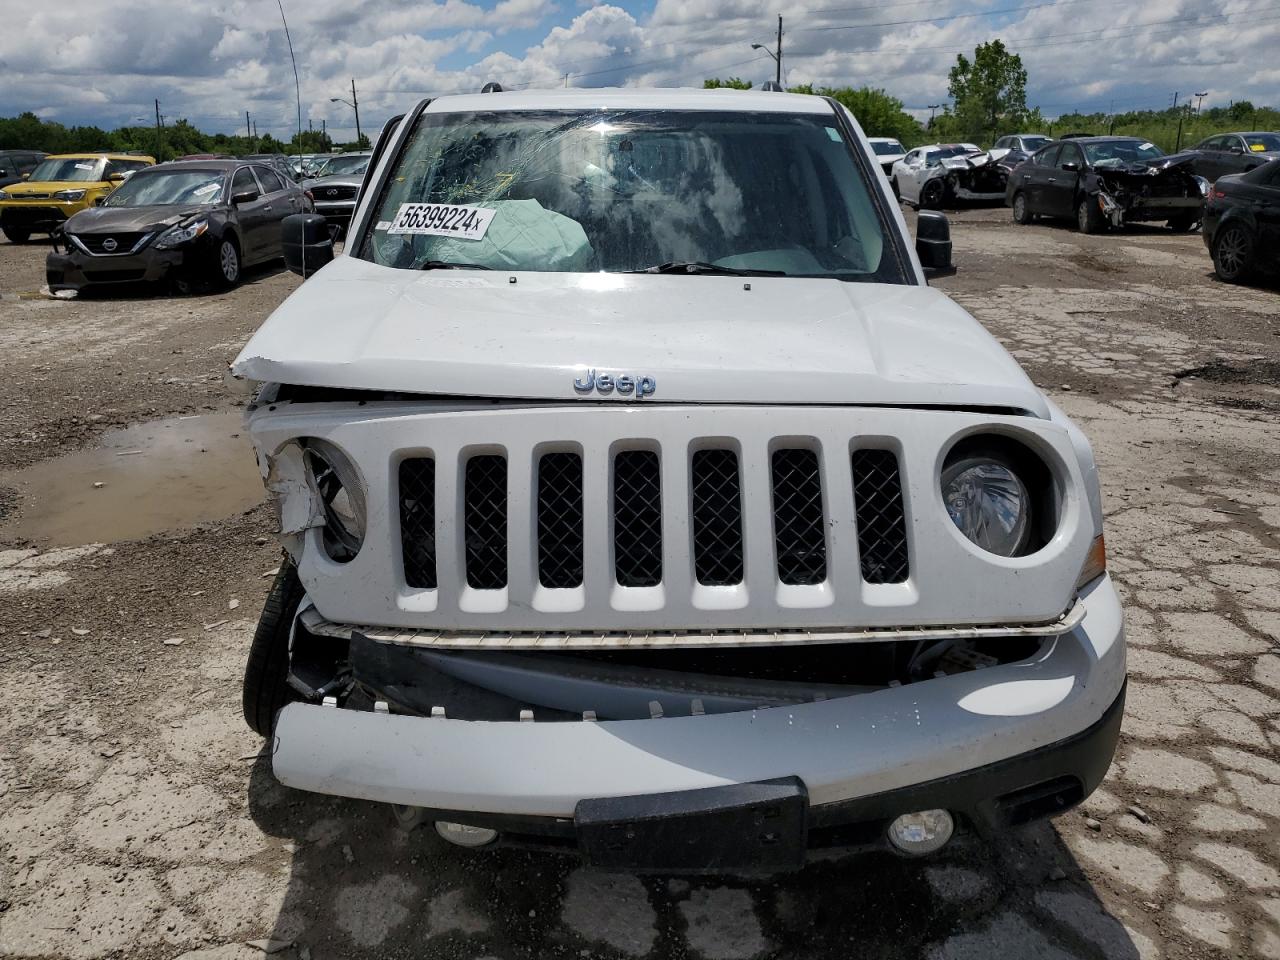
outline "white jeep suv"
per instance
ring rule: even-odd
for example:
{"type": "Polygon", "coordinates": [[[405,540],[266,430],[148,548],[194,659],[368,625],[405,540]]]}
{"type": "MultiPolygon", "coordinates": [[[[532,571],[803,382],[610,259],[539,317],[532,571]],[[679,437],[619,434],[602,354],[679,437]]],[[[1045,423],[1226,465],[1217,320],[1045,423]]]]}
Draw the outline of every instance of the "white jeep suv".
{"type": "Polygon", "coordinates": [[[287,555],[253,643],[244,688],[248,723],[271,738],[274,775],[292,788],[391,803],[404,823],[432,822],[444,838],[472,847],[504,842],[573,852],[606,868],[694,872],[797,869],[813,852],[887,846],[906,854],[930,853],[961,831],[986,833],[1066,810],[1097,787],[1115,751],[1126,680],[1121,608],[1105,567],[1099,485],[1089,443],[975,320],[925,280],[950,268],[949,228],[940,213],[921,214],[915,246],[857,120],[832,99],[775,92],[596,90],[474,94],[425,101],[383,129],[342,255],[335,257],[322,217],[301,214],[284,222],[288,262],[309,278],[258,331],[233,365],[237,375],[263,384],[247,418],[287,555]]]}

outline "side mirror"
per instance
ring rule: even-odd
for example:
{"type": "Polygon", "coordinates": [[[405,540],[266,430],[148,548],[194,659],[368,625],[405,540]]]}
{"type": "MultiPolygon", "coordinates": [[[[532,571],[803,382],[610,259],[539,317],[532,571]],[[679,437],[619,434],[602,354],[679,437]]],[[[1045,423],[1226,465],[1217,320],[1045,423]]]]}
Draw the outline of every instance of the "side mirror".
{"type": "Polygon", "coordinates": [[[952,263],[952,245],[948,218],[943,214],[936,211],[920,210],[917,217],[916,252],[927,278],[950,276],[956,274],[956,269],[952,263]]]}
{"type": "Polygon", "coordinates": [[[122,182],[126,179],[126,175],[122,172],[115,172],[108,175],[107,179],[109,182],[118,184],[122,182]]]}
{"type": "Polygon", "coordinates": [[[310,276],[334,259],[334,243],[325,218],[317,214],[293,214],[281,220],[281,235],[282,251],[287,269],[305,278],[310,276]]]}
{"type": "Polygon", "coordinates": [[[259,193],[254,190],[250,190],[237,193],[232,196],[232,204],[237,205],[254,202],[259,198],[259,193]]]}
{"type": "Polygon", "coordinates": [[[95,206],[102,206],[106,198],[105,196],[97,196],[93,202],[95,206]]]}
{"type": "Polygon", "coordinates": [[[21,174],[21,180],[26,181],[30,179],[31,174],[28,172],[21,174]]]}
{"type": "Polygon", "coordinates": [[[1069,161],[1061,164],[1061,169],[1068,172],[1078,172],[1080,168],[1078,163],[1069,161]]]}
{"type": "Polygon", "coordinates": [[[1243,148],[1238,144],[1236,144],[1229,147],[1229,152],[1236,154],[1243,154],[1244,152],[1243,148]]]}

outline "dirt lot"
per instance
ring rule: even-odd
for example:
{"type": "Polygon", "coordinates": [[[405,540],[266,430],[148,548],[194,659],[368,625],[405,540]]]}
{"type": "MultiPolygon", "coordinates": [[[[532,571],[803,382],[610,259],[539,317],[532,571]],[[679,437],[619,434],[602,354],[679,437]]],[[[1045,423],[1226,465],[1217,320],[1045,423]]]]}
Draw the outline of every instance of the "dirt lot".
{"type": "Polygon", "coordinates": [[[224,369],[242,342],[298,281],[287,273],[259,272],[231,295],[55,301],[40,297],[44,249],[0,243],[0,474],[0,954],[8,956],[169,958],[338,957],[788,957],[1245,957],[1280,958],[1280,537],[1280,289],[1229,287],[1214,281],[1200,237],[1150,229],[1090,238],[1056,226],[1014,227],[1002,209],[953,216],[959,275],[940,283],[1005,342],[1033,376],[1091,435],[1103,473],[1111,566],[1127,601],[1132,678],[1121,749],[1106,784],[1083,809],[1016,835],[996,849],[964,841],[925,863],[878,857],[814,865],[799,875],[770,880],[667,880],[591,873],[559,859],[508,852],[469,857],[425,831],[402,835],[383,807],[292,792],[274,783],[266,754],[239,717],[239,677],[253,624],[279,556],[258,493],[224,369]]]}

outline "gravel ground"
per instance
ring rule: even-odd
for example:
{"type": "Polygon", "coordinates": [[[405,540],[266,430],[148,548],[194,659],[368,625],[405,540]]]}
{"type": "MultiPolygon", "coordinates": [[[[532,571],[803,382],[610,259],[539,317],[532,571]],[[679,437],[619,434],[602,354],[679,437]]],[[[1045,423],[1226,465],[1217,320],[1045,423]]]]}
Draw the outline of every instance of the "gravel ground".
{"type": "Polygon", "coordinates": [[[958,276],[939,282],[1007,344],[1033,377],[1091,435],[1102,471],[1112,569],[1127,602],[1131,680],[1121,748],[1104,787],[1080,810],[1015,834],[995,847],[968,840],[925,862],[878,856],[816,864],[797,875],[765,880],[672,880],[592,873],[562,859],[511,852],[469,856],[424,831],[403,835],[381,806],[296,793],[274,783],[266,753],[239,717],[239,678],[254,621],[278,559],[266,510],[249,497],[230,514],[208,515],[218,498],[142,491],[107,510],[137,538],[96,543],[92,492],[82,522],[44,531],[35,519],[62,490],[42,478],[56,473],[88,491],[110,455],[179,465],[195,483],[235,484],[250,449],[235,436],[173,449],[112,428],[165,418],[224,413],[244,402],[223,383],[226,363],[297,278],[262,270],[231,295],[55,301],[40,297],[44,248],[0,243],[0,594],[0,900],[0,955],[29,957],[230,958],[431,957],[755,958],[918,957],[1280,958],[1280,372],[1280,291],[1216,283],[1199,236],[1149,229],[1089,238],[1050,224],[1016,228],[1003,210],[972,210],[953,216],[958,276]],[[164,530],[140,516],[151,500],[167,500],[164,530]]]}

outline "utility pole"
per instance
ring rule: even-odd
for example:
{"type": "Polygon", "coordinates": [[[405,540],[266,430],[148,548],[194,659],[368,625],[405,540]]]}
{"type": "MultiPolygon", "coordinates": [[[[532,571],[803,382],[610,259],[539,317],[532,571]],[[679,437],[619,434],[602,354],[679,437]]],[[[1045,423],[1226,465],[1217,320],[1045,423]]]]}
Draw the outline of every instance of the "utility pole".
{"type": "Polygon", "coordinates": [[[246,110],[246,138],[252,140],[252,133],[250,115],[249,111],[246,110]]]}
{"type": "Polygon", "coordinates": [[[357,137],[357,145],[358,147],[362,138],[360,129],[360,125],[358,107],[358,100],[356,92],[356,87],[354,78],[352,78],[352,102],[355,118],[357,137]]]}
{"type": "Polygon", "coordinates": [[[782,78],[782,43],[783,31],[782,24],[783,20],[782,15],[778,15],[777,47],[775,61],[776,59],[776,82],[781,88],[782,78]]]}
{"type": "Polygon", "coordinates": [[[155,158],[157,162],[162,161],[161,152],[162,148],[160,106],[157,98],[155,104],[156,132],[156,153],[155,158]]]}

